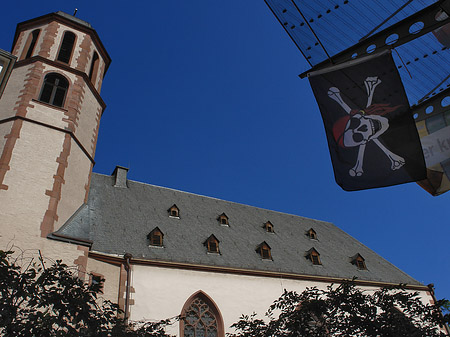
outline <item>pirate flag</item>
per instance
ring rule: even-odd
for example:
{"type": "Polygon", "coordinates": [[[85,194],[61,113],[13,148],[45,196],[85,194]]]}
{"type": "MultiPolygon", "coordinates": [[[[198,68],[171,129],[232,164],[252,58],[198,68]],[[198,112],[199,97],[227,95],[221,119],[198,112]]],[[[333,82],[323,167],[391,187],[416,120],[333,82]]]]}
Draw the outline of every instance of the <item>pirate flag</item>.
{"type": "Polygon", "coordinates": [[[425,163],[420,141],[403,86],[391,54],[387,52],[352,61],[347,63],[308,74],[310,83],[321,112],[325,128],[336,181],[345,190],[350,191],[389,186],[424,179],[426,175],[425,163]]]}

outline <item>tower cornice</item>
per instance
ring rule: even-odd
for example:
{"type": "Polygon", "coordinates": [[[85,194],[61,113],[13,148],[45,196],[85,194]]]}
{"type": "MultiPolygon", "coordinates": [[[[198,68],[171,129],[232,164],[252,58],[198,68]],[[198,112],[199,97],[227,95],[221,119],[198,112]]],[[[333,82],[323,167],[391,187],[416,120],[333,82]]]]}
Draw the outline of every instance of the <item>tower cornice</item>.
{"type": "Polygon", "coordinates": [[[51,13],[29,20],[22,22],[17,25],[12,46],[14,47],[21,31],[32,28],[38,24],[44,24],[55,21],[61,23],[70,27],[74,29],[85,33],[90,35],[99,52],[102,56],[105,62],[105,74],[108,69],[111,62],[111,59],[99,37],[96,31],[91,27],[89,23],[78,19],[67,14],[62,12],[54,12],[56,13],[51,13]]]}
{"type": "Polygon", "coordinates": [[[77,70],[63,63],[64,62],[55,61],[39,56],[34,56],[27,59],[22,60],[15,63],[14,68],[19,68],[36,62],[40,62],[59,68],[78,76],[82,77],[102,108],[102,115],[106,108],[106,104],[103,100],[100,95],[91,82],[88,77],[84,72],[77,70]]]}

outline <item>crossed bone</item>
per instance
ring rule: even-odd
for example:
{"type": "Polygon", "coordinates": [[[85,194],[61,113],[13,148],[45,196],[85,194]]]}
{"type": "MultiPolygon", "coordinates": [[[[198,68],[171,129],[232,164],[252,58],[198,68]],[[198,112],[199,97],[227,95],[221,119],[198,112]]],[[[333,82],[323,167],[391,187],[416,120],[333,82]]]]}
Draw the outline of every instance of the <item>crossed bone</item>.
{"type": "MultiPolygon", "coordinates": [[[[363,160],[367,142],[372,141],[384,152],[391,162],[391,170],[396,170],[401,168],[405,163],[404,158],[395,154],[389,150],[378,140],[378,136],[385,132],[385,130],[374,136],[373,136],[364,143],[359,145],[357,159],[354,167],[349,170],[349,175],[353,177],[356,176],[360,177],[363,173],[363,160]]],[[[364,82],[368,96],[366,108],[372,104],[373,96],[375,89],[382,81],[377,77],[367,77],[364,82]]],[[[347,114],[350,114],[351,109],[343,100],[340,94],[340,90],[334,86],[328,89],[328,96],[339,104],[347,114]]],[[[378,119],[378,116],[364,116],[367,118],[378,119]]]]}

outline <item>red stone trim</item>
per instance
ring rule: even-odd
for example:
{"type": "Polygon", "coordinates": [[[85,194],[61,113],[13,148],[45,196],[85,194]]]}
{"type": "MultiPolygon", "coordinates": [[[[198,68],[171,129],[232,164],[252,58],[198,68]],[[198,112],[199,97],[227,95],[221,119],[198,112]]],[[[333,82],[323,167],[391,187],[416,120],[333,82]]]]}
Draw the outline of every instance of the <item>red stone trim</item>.
{"type": "MultiPolygon", "coordinates": [[[[24,117],[19,116],[15,116],[2,120],[0,120],[0,124],[1,124],[12,121],[18,120],[25,121],[42,126],[55,130],[69,134],[82,151],[88,158],[91,162],[93,164],[95,164],[94,158],[90,155],[77,138],[70,130],[63,129],[49,124],[34,120],[24,117]]],[[[42,102],[36,101],[37,103],[41,103],[42,102]]]]}
{"type": "Polygon", "coordinates": [[[119,309],[121,309],[124,313],[125,311],[125,304],[126,288],[127,276],[127,272],[123,263],[123,259],[121,259],[120,267],[119,283],[118,300],[117,304],[118,302],[119,309]]]}
{"type": "Polygon", "coordinates": [[[75,68],[79,71],[86,73],[89,75],[88,72],[89,72],[88,63],[91,52],[92,41],[89,34],[85,34],[83,40],[80,45],[79,50],[80,48],[80,53],[77,59],[76,60],[76,64],[75,68]]]}
{"type": "Polygon", "coordinates": [[[82,251],[82,255],[81,255],[76,259],[74,260],[74,264],[77,265],[78,269],[78,278],[79,278],[84,280],[86,274],[87,268],[88,256],[89,248],[85,246],[82,246],[78,245],[76,250],[82,251]]]}
{"type": "Polygon", "coordinates": [[[22,41],[24,37],[25,33],[22,31],[18,37],[18,38],[14,45],[13,43],[12,54],[18,56],[19,54],[19,47],[22,43],[22,41]]]}
{"type": "MultiPolygon", "coordinates": [[[[341,283],[349,280],[342,278],[307,275],[279,272],[252,270],[226,267],[199,265],[184,263],[162,261],[138,259],[132,258],[130,262],[132,264],[153,266],[158,267],[179,269],[221,273],[264,277],[289,279],[333,283],[341,283]]],[[[89,257],[96,260],[117,265],[123,261],[122,257],[108,255],[97,252],[89,251],[89,257]]],[[[395,283],[359,280],[354,280],[356,285],[378,287],[399,286],[395,283]]],[[[403,287],[406,289],[422,291],[427,291],[429,287],[422,285],[408,285],[408,284],[403,287]]]]}
{"type": "Polygon", "coordinates": [[[9,164],[12,156],[13,150],[15,146],[16,141],[20,136],[20,132],[23,123],[21,119],[14,121],[9,134],[5,135],[6,141],[3,151],[0,157],[0,190],[8,190],[8,185],[3,184],[4,179],[7,172],[10,168],[9,164]]]}
{"type": "Polygon", "coordinates": [[[40,47],[38,55],[41,57],[45,58],[49,58],[50,56],[51,47],[55,44],[58,28],[61,26],[56,22],[50,22],[47,26],[43,32],[43,39],[41,44],[40,47]]]}
{"type": "Polygon", "coordinates": [[[94,43],[100,54],[106,63],[107,67],[111,64],[111,59],[101,41],[97,33],[94,29],[78,24],[55,13],[51,13],[46,15],[23,22],[18,24],[15,34],[13,42],[13,46],[15,45],[20,33],[25,30],[30,29],[37,25],[54,24],[58,24],[58,22],[78,31],[83,32],[90,35],[94,43]]]}
{"type": "Polygon", "coordinates": [[[46,237],[54,231],[54,223],[58,220],[57,209],[61,196],[62,185],[65,183],[64,177],[65,171],[68,165],[68,158],[70,154],[71,144],[71,136],[68,134],[66,134],[63,144],[63,148],[59,156],[56,160],[58,164],[56,175],[53,176],[54,180],[53,186],[52,190],[48,190],[44,193],[50,197],[48,209],[45,213],[44,218],[42,222],[40,227],[41,231],[41,237],[46,237]]]}
{"type": "MultiPolygon", "coordinates": [[[[26,75],[24,81],[24,86],[20,93],[20,94],[13,110],[16,112],[16,117],[20,117],[25,118],[28,107],[33,107],[31,103],[32,98],[36,95],[36,91],[38,87],[39,81],[42,76],[43,70],[43,65],[40,63],[35,63],[26,75]]],[[[14,120],[14,121],[9,134],[5,135],[6,141],[0,157],[0,189],[8,190],[8,185],[3,184],[5,176],[10,167],[9,165],[16,142],[20,136],[20,132],[23,124],[23,120],[14,120]]]]}
{"type": "Polygon", "coordinates": [[[95,97],[97,101],[101,106],[102,110],[106,109],[106,105],[99,93],[95,88],[89,79],[87,74],[74,69],[70,67],[66,64],[60,62],[56,62],[39,56],[34,56],[29,58],[15,63],[14,68],[18,68],[32,63],[41,62],[71,73],[77,76],[83,77],[85,83],[90,89],[92,93],[95,97]]]}

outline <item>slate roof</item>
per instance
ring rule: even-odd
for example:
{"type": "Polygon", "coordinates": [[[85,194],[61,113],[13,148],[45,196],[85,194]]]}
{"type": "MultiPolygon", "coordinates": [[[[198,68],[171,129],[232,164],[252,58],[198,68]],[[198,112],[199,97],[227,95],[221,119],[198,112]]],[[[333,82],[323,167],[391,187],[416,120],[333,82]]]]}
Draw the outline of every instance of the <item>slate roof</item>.
{"type": "Polygon", "coordinates": [[[254,270],[340,278],[351,278],[355,276],[361,280],[417,285],[421,284],[331,223],[259,208],[138,182],[128,180],[125,187],[114,187],[115,177],[93,173],[88,201],[55,234],[61,236],[92,242],[91,250],[102,253],[122,255],[129,252],[135,258],[254,270]],[[147,235],[158,226],[164,235],[164,247],[150,247],[147,235]],[[204,242],[212,233],[220,242],[220,255],[207,253],[204,242]],[[264,240],[271,248],[272,260],[263,260],[255,250],[264,240]],[[319,252],[322,265],[314,265],[305,256],[312,247],[319,252]],[[364,258],[368,270],[360,270],[350,261],[358,252],[364,258]],[[180,219],[169,217],[168,210],[175,203],[180,211],[180,219]],[[224,212],[229,218],[229,226],[222,226],[217,219],[224,212]],[[305,233],[312,227],[317,233],[317,240],[310,239],[305,233]],[[268,220],[273,224],[274,233],[267,233],[263,226],[268,220]]]}

